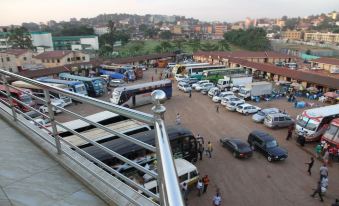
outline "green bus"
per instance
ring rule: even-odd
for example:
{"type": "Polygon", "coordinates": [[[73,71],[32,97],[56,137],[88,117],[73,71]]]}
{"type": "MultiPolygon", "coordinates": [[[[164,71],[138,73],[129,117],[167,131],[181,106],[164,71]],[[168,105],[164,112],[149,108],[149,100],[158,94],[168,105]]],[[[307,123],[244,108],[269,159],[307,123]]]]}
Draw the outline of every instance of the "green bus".
{"type": "Polygon", "coordinates": [[[235,74],[245,74],[246,72],[247,71],[243,68],[226,68],[222,69],[215,69],[205,70],[204,69],[203,74],[201,79],[206,80],[210,80],[210,82],[217,83],[219,79],[223,79],[225,75],[226,76],[227,76],[235,74]]]}

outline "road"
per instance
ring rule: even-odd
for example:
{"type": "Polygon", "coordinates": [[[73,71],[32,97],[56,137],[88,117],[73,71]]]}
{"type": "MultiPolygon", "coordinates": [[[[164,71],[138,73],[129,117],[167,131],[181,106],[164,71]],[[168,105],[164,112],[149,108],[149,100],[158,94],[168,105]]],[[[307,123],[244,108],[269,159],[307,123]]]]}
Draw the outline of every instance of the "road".
{"type": "MultiPolygon", "coordinates": [[[[285,139],[287,133],[287,129],[270,129],[260,124],[252,122],[251,116],[244,116],[237,113],[228,111],[221,105],[217,114],[215,105],[208,96],[195,92],[192,93],[192,98],[188,98],[188,94],[177,90],[176,84],[174,85],[173,97],[164,104],[167,110],[165,117],[165,121],[167,125],[171,125],[175,123],[176,113],[180,113],[183,126],[204,137],[206,142],[211,141],[214,147],[212,158],[204,157],[203,161],[198,161],[196,164],[202,177],[206,174],[210,176],[210,184],[206,193],[200,197],[197,196],[197,192],[194,187],[189,195],[189,205],[212,205],[212,199],[215,194],[217,188],[219,188],[222,198],[222,205],[247,206],[256,205],[265,206],[277,205],[275,206],[305,205],[309,206],[318,205],[328,205],[334,201],[334,198],[339,198],[339,165],[335,164],[329,168],[329,189],[327,192],[324,203],[320,203],[319,199],[310,198],[319,178],[319,168],[321,165],[321,161],[316,161],[312,171],[312,177],[307,174],[307,166],[305,163],[309,161],[310,155],[313,151],[314,145],[306,145],[307,152],[299,147],[293,140],[287,141],[285,139]],[[235,159],[229,151],[219,145],[219,139],[222,137],[234,137],[247,140],[248,134],[254,130],[262,130],[267,132],[276,137],[280,145],[288,150],[289,156],[285,161],[269,163],[264,156],[255,151],[252,158],[245,160],[235,159]]],[[[283,99],[255,104],[262,108],[267,107],[276,107],[287,112],[294,117],[303,110],[293,108],[293,104],[289,103],[283,99]]],[[[84,115],[92,114],[99,111],[84,104],[82,105],[72,106],[71,110],[78,112],[84,115]]],[[[145,72],[143,81],[150,81],[152,75],[155,75],[152,70],[145,72]]],[[[150,114],[152,105],[147,105],[136,109],[150,114]]],[[[56,117],[60,121],[66,121],[70,119],[65,114],[61,114],[56,117]]],[[[108,101],[108,95],[100,98],[108,101]]]]}

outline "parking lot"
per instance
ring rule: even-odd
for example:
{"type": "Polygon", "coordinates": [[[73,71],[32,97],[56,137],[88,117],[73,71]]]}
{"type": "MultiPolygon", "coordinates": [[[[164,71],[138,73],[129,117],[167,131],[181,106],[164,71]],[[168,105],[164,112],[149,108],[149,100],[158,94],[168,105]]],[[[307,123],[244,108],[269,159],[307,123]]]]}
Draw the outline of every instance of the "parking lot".
{"type": "MultiPolygon", "coordinates": [[[[167,110],[165,117],[165,121],[167,125],[171,125],[175,124],[176,113],[180,113],[183,126],[204,137],[205,141],[205,148],[207,145],[207,141],[211,141],[214,147],[212,158],[204,157],[202,161],[198,161],[196,164],[202,176],[209,175],[210,181],[207,193],[198,198],[196,188],[193,188],[189,195],[189,205],[212,205],[212,199],[218,187],[222,197],[222,205],[320,205],[328,205],[334,201],[334,198],[339,198],[339,178],[339,164],[333,164],[329,169],[329,188],[324,199],[325,203],[320,203],[319,199],[315,199],[310,196],[313,192],[319,178],[319,168],[322,162],[316,161],[312,170],[312,176],[307,175],[307,163],[313,151],[314,145],[306,145],[306,148],[300,148],[294,140],[286,141],[287,129],[270,129],[261,124],[256,123],[252,121],[251,116],[245,116],[238,113],[228,111],[221,105],[219,109],[219,113],[216,112],[216,106],[207,95],[203,95],[197,92],[192,92],[192,99],[187,93],[179,92],[174,82],[173,89],[173,97],[165,103],[167,110]],[[220,137],[235,137],[243,140],[247,140],[248,134],[254,130],[260,130],[268,132],[276,138],[281,146],[288,150],[289,156],[285,161],[269,163],[264,156],[256,152],[250,159],[240,160],[233,157],[231,153],[219,144],[220,137]]],[[[283,97],[282,99],[265,102],[254,103],[261,108],[270,107],[275,107],[284,110],[294,118],[298,114],[302,112],[302,109],[295,109],[292,103],[288,103],[283,97]]],[[[80,104],[68,107],[68,108],[83,115],[89,115],[99,111],[95,108],[91,108],[85,104],[80,104]]],[[[144,78],[135,83],[150,81],[152,77],[157,78],[152,68],[144,73],[144,78]]],[[[150,114],[152,105],[146,105],[135,109],[146,112],[150,114]]],[[[64,114],[57,115],[57,120],[62,121],[67,121],[73,119],[64,114]]],[[[107,94],[99,99],[108,101],[110,95],[107,94]]]]}

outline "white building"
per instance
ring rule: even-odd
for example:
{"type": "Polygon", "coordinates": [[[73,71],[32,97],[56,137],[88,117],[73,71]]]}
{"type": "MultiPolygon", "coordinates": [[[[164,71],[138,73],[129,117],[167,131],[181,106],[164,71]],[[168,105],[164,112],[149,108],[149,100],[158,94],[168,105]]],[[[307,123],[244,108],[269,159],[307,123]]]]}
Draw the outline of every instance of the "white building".
{"type": "Polygon", "coordinates": [[[96,26],[98,27],[93,27],[94,31],[95,34],[99,35],[99,36],[104,34],[109,33],[109,28],[106,26],[96,26]]]}
{"type": "Polygon", "coordinates": [[[32,43],[34,47],[36,47],[38,53],[41,53],[45,51],[52,51],[54,50],[53,45],[52,36],[50,32],[30,32],[32,43]]]}

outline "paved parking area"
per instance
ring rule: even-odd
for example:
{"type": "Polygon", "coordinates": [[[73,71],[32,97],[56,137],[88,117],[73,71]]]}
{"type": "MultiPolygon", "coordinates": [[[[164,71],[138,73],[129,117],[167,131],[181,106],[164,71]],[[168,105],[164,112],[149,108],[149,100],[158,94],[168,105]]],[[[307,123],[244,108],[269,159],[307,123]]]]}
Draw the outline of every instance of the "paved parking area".
{"type": "MultiPolygon", "coordinates": [[[[313,145],[306,145],[307,152],[302,149],[292,140],[286,142],[287,129],[271,129],[267,128],[261,124],[254,123],[250,116],[244,116],[237,113],[228,111],[221,105],[217,114],[215,105],[208,96],[195,92],[192,93],[192,98],[188,98],[188,94],[177,90],[176,84],[174,84],[173,97],[165,103],[167,110],[165,117],[166,124],[170,125],[175,123],[175,115],[179,112],[181,116],[183,126],[189,128],[196,134],[200,133],[201,136],[205,137],[205,143],[210,140],[214,146],[213,157],[204,159],[196,163],[201,175],[209,174],[210,180],[210,185],[206,194],[197,198],[197,193],[194,187],[189,196],[189,205],[211,205],[213,196],[219,187],[223,201],[221,205],[268,205],[281,205],[286,206],[291,205],[329,205],[335,198],[339,198],[339,166],[335,164],[329,168],[329,189],[327,193],[323,204],[319,200],[310,197],[313,191],[319,178],[319,168],[322,163],[316,160],[311,177],[306,173],[307,167],[305,163],[309,161],[310,155],[313,151],[313,145]],[[262,130],[271,134],[276,137],[280,145],[288,150],[289,156],[285,161],[270,163],[262,155],[255,152],[252,158],[245,160],[241,160],[233,158],[232,154],[218,144],[221,137],[234,137],[246,140],[249,133],[254,130],[262,130]]],[[[275,107],[284,110],[294,117],[298,114],[302,112],[302,109],[296,109],[284,99],[257,103],[261,108],[270,107],[275,107]]],[[[85,115],[97,112],[96,108],[90,108],[86,105],[79,105],[70,109],[85,115]]],[[[155,75],[153,68],[145,73],[143,81],[150,81],[152,75],[155,75]]],[[[150,114],[152,105],[142,106],[136,109],[150,114]]],[[[63,121],[70,120],[63,113],[57,116],[58,120],[63,121]]],[[[108,95],[100,98],[108,101],[108,95]]]]}

